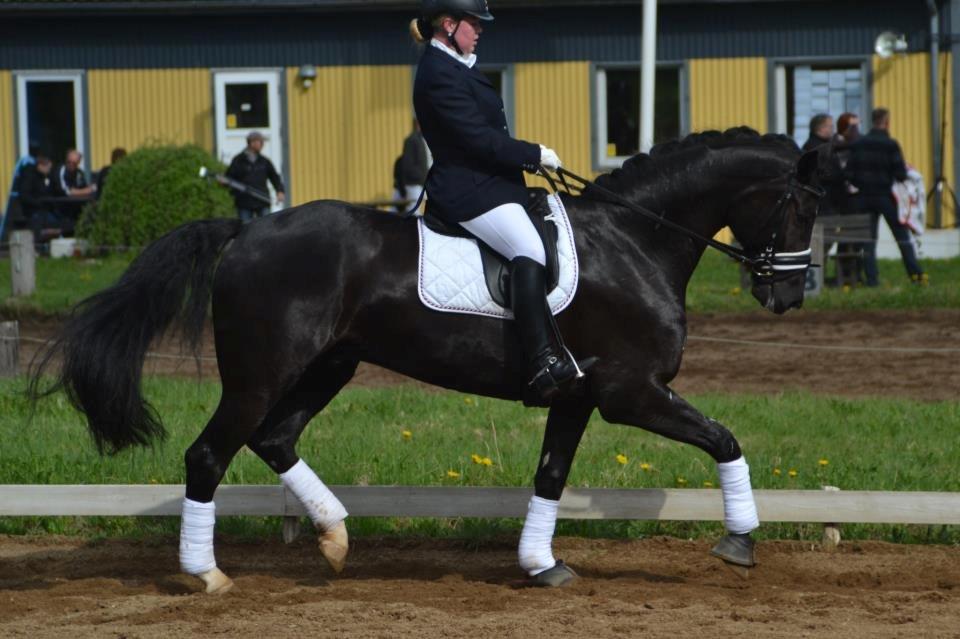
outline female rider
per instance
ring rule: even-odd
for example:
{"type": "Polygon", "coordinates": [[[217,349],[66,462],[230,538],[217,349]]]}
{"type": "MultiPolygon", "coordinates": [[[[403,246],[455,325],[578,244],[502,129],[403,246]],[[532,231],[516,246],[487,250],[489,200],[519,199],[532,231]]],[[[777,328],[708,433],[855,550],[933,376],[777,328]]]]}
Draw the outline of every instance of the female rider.
{"type": "Polygon", "coordinates": [[[528,198],[522,170],[534,172],[541,166],[556,171],[562,163],[554,150],[510,137],[501,99],[490,82],[476,67],[475,49],[482,30],[481,21],[493,21],[485,0],[423,0],[421,18],[410,22],[411,35],[418,43],[429,40],[418,66],[414,88],[414,107],[426,141],[435,159],[426,184],[430,213],[449,223],[458,224],[510,261],[510,291],[512,308],[529,363],[530,386],[542,400],[548,400],[577,375],[577,367],[568,355],[552,343],[550,311],[546,302],[545,249],[523,206],[528,198]]]}

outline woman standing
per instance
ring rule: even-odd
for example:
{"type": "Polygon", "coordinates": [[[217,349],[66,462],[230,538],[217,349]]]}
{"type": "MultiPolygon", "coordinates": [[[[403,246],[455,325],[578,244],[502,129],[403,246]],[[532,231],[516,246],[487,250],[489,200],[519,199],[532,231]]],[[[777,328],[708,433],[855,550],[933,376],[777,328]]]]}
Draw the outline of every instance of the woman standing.
{"type": "Polygon", "coordinates": [[[501,99],[488,79],[476,69],[476,45],[483,30],[482,21],[493,21],[485,0],[423,0],[422,16],[409,25],[415,41],[428,42],[419,64],[414,85],[414,107],[425,138],[435,160],[426,184],[430,213],[449,223],[459,224],[511,262],[510,290],[512,311],[529,361],[530,385],[542,400],[548,400],[577,375],[577,365],[551,339],[550,311],[546,302],[545,249],[523,206],[528,197],[522,171],[534,172],[541,166],[556,171],[562,164],[555,150],[510,137],[501,99]]]}

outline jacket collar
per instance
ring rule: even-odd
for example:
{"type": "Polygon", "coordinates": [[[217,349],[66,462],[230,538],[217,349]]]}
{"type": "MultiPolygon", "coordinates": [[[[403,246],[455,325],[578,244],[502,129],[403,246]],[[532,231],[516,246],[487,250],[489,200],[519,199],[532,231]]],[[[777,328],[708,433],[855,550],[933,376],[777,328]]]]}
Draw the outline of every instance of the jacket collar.
{"type": "Polygon", "coordinates": [[[477,61],[477,56],[472,53],[468,56],[461,56],[453,49],[435,39],[431,39],[429,44],[431,48],[434,48],[447,54],[453,59],[469,68],[473,68],[477,61]]]}

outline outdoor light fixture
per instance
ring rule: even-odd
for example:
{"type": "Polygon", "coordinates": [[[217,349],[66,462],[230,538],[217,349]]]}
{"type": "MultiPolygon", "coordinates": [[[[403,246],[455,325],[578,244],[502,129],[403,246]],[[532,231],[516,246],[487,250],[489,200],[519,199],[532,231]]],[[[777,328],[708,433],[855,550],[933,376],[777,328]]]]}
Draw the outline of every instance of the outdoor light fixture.
{"type": "Polygon", "coordinates": [[[877,36],[875,43],[875,51],[878,56],[885,59],[890,57],[896,53],[903,53],[908,50],[908,46],[905,35],[899,33],[899,35],[889,31],[885,31],[877,36]]]}
{"type": "Polygon", "coordinates": [[[317,74],[315,66],[311,64],[305,64],[300,66],[298,73],[298,77],[304,88],[310,88],[317,76],[317,74]]]}

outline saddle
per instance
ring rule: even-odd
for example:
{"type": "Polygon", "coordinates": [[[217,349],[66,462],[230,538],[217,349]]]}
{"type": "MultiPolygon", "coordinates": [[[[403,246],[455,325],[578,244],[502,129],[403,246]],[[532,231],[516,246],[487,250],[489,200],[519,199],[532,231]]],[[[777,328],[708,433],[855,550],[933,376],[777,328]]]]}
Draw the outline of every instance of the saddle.
{"type": "MultiPolygon", "coordinates": [[[[486,285],[493,301],[504,308],[510,309],[510,264],[506,259],[460,225],[447,223],[431,213],[428,199],[423,222],[431,231],[445,236],[472,239],[476,241],[479,247],[486,285]]],[[[528,193],[528,200],[525,207],[526,212],[542,240],[546,255],[546,270],[547,294],[558,286],[560,268],[557,245],[558,239],[557,225],[544,219],[551,212],[547,202],[548,190],[541,188],[529,188],[528,193]]]]}

